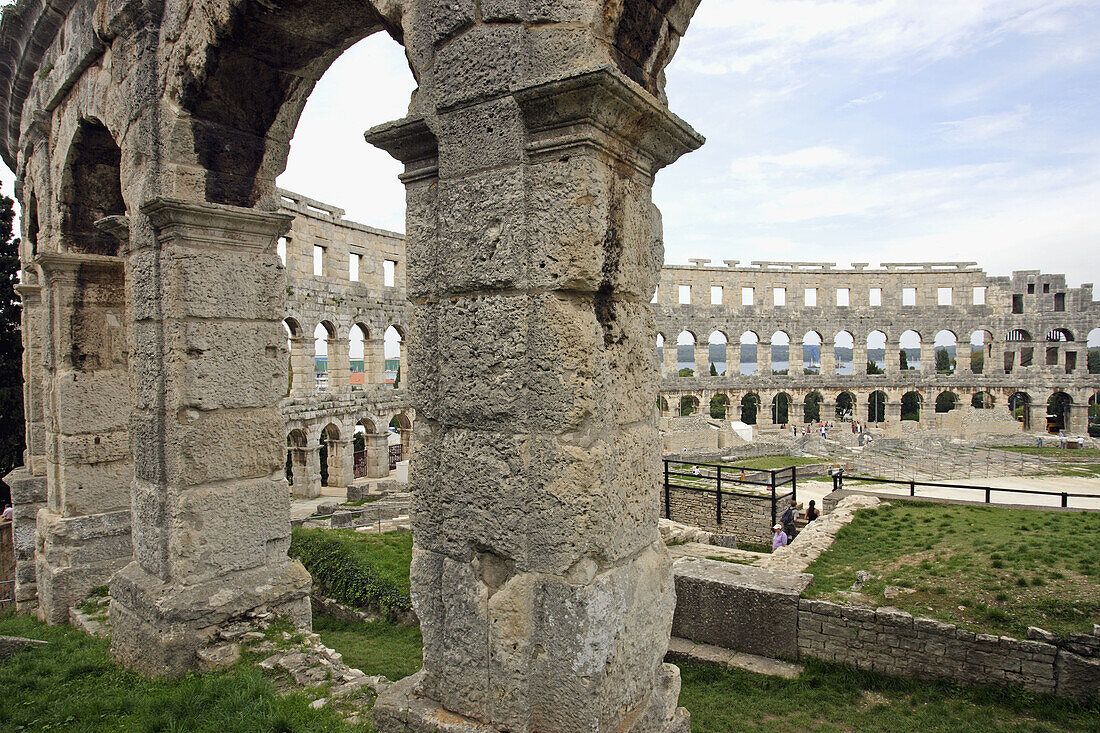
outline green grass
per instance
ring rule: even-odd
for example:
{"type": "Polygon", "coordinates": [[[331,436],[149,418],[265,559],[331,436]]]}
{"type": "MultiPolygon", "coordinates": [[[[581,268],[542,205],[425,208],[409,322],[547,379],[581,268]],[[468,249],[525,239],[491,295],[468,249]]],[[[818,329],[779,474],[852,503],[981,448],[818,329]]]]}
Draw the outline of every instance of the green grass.
{"type": "Polygon", "coordinates": [[[800,731],[919,731],[926,733],[965,731],[969,733],[997,732],[1098,731],[1100,708],[1008,689],[964,687],[945,682],[907,681],[810,659],[803,674],[792,681],[706,665],[680,664],[682,680],[680,702],[691,714],[692,733],[800,731]]]}
{"type": "Polygon", "coordinates": [[[1045,445],[1042,449],[1035,446],[995,446],[996,449],[1017,453],[1032,455],[1073,459],[1093,459],[1100,458],[1100,449],[1093,448],[1073,449],[1063,449],[1057,446],[1058,440],[1056,436],[1044,439],[1044,442],[1054,442],[1056,446],[1045,445]]]}
{"type": "Polygon", "coordinates": [[[68,626],[49,627],[26,616],[0,615],[0,634],[48,640],[49,646],[20,652],[0,665],[0,729],[6,732],[61,731],[68,733],[312,733],[341,733],[371,730],[365,726],[350,726],[329,709],[313,710],[308,706],[311,698],[299,692],[284,698],[258,668],[245,662],[225,671],[198,675],[193,673],[177,680],[149,680],[119,668],[109,657],[107,640],[94,638],[68,626]]]}
{"type": "Polygon", "coordinates": [[[294,528],[290,556],[300,559],[318,584],[322,586],[330,597],[352,606],[397,615],[407,612],[411,607],[409,572],[411,560],[412,536],[407,532],[390,532],[379,534],[364,533],[349,529],[312,529],[294,528]]]}
{"type": "Polygon", "coordinates": [[[830,459],[811,457],[798,457],[778,455],[774,456],[765,456],[729,462],[728,465],[742,466],[762,470],[775,470],[792,466],[801,466],[825,463],[829,463],[830,459]]]}
{"type": "Polygon", "coordinates": [[[976,631],[1022,637],[1028,626],[1038,626],[1060,635],[1091,631],[1093,623],[1100,623],[1100,513],[1049,512],[1019,509],[899,502],[891,506],[858,512],[853,522],[840,531],[833,545],[806,569],[816,577],[804,597],[844,600],[834,592],[850,588],[857,570],[867,570],[881,577],[864,585],[861,592],[880,605],[891,605],[918,615],[948,621],[976,631]],[[913,590],[886,602],[883,593],[886,584],[913,590]]]}
{"type": "Polygon", "coordinates": [[[315,616],[313,630],[321,636],[323,644],[341,652],[345,663],[370,675],[384,675],[391,680],[399,680],[418,671],[421,665],[422,647],[421,633],[418,626],[399,626],[383,621],[375,621],[366,623],[340,621],[324,616],[315,616]]]}
{"type": "Polygon", "coordinates": [[[344,507],[359,507],[379,500],[383,497],[379,496],[369,497],[358,500],[354,502],[346,502],[340,506],[344,507]]]}

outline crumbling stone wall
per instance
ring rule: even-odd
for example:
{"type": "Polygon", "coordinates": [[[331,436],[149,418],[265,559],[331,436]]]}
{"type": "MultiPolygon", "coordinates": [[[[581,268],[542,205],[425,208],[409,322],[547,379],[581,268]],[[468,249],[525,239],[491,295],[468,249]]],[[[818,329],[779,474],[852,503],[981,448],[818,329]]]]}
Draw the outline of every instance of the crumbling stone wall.
{"type": "Polygon", "coordinates": [[[1010,417],[1009,397],[1020,391],[1030,400],[1024,419],[1028,429],[1045,430],[1045,406],[1051,395],[1061,392],[1072,398],[1067,431],[1083,433],[1087,425],[1087,405],[1100,388],[1100,375],[1087,373],[1086,336],[1100,325],[1100,302],[1093,301],[1092,284],[1070,289],[1063,274],[1017,271],[1010,278],[990,276],[970,263],[887,263],[873,270],[860,263],[843,270],[830,263],[753,262],[751,267],[729,259],[724,267],[710,266],[708,260],[692,260],[692,266],[665,266],[656,297],[658,331],[663,341],[661,395],[669,410],[675,410],[683,396],[695,397],[706,411],[713,396],[726,396],[735,420],[742,397],[752,393],[761,397],[758,424],[772,426],[771,404],[778,394],[792,398],[788,422],[803,423],[805,398],[816,392],[822,396],[821,419],[832,419],[838,399],[846,391],[855,401],[854,419],[872,422],[900,422],[902,395],[912,392],[920,397],[922,422],[932,416],[939,394],[950,391],[965,406],[980,392],[992,397],[993,409],[1010,417]],[[953,374],[940,374],[935,370],[934,339],[941,330],[956,336],[957,364],[953,374]],[[920,370],[900,371],[899,338],[909,329],[921,336],[920,370]],[[679,377],[675,344],[680,333],[687,331],[696,343],[692,377],[679,377]],[[885,335],[884,375],[866,375],[868,336],[877,331],[885,335]],[[789,337],[789,374],[772,374],[771,339],[779,331],[789,337]],[[803,338],[814,332],[821,338],[820,374],[803,373],[803,338]],[[751,331],[758,340],[755,374],[740,375],[740,339],[751,331]],[[845,332],[853,337],[852,371],[837,374],[834,337],[845,332]],[[715,332],[725,338],[726,375],[711,376],[708,341],[715,332]],[[971,370],[970,341],[975,332],[984,332],[984,367],[978,375],[971,370]],[[868,410],[871,394],[877,391],[885,394],[885,410],[876,415],[868,410]],[[742,305],[742,289],[752,290],[753,305],[742,305]],[[816,292],[816,305],[807,305],[807,289],[816,292]],[[878,305],[871,305],[871,291],[877,292],[878,305]],[[689,295],[687,303],[680,302],[682,288],[689,295]],[[911,289],[912,306],[902,298],[911,289]]]}

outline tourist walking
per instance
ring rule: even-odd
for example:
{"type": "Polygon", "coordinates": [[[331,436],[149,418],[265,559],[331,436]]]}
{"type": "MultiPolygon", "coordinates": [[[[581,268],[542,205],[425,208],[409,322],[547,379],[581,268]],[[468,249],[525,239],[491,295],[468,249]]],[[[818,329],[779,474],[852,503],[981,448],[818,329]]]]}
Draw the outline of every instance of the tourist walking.
{"type": "Polygon", "coordinates": [[[773,541],[772,543],[773,551],[788,544],[788,538],[781,524],[777,523],[773,527],[773,541]]]}
{"type": "Polygon", "coordinates": [[[810,500],[808,506],[806,515],[807,523],[814,521],[820,515],[815,505],[815,500],[810,500]]]}
{"type": "Polygon", "coordinates": [[[797,532],[795,524],[799,514],[797,507],[796,501],[792,499],[789,506],[783,514],[780,519],[783,529],[790,541],[797,537],[797,532]]]}

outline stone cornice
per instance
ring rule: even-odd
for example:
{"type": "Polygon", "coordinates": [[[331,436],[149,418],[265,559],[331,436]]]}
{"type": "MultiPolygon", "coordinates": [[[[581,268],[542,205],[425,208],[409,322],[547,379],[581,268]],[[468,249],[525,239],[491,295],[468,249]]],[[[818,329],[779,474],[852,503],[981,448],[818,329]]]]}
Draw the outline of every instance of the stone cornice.
{"type": "Polygon", "coordinates": [[[218,204],[190,202],[165,198],[158,198],[147,202],[141,208],[141,213],[148,217],[156,232],[158,241],[183,240],[191,244],[207,244],[213,247],[221,248],[232,246],[261,250],[269,246],[279,237],[289,230],[293,217],[286,213],[265,212],[247,208],[218,204]]]}

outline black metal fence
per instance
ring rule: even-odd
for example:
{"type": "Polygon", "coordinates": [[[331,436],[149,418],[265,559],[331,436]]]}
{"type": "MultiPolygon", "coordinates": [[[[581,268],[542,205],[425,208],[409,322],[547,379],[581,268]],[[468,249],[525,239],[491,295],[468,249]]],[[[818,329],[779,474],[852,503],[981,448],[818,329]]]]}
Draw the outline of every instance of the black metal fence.
{"type": "Polygon", "coordinates": [[[715,500],[715,512],[716,524],[722,525],[722,504],[724,496],[733,496],[770,503],[772,524],[776,523],[778,502],[786,500],[796,500],[797,482],[797,468],[793,466],[770,470],[732,464],[702,463],[665,459],[664,464],[664,517],[671,520],[671,490],[683,490],[713,495],[715,500]],[[780,493],[779,489],[788,486],[790,490],[780,493]]]}
{"type": "MultiPolygon", "coordinates": [[[[1069,499],[1074,498],[1086,498],[1096,500],[1100,497],[1094,494],[1048,491],[1033,489],[1020,489],[967,485],[925,481],[888,479],[879,477],[852,475],[845,473],[835,473],[833,477],[833,489],[838,490],[844,488],[845,482],[850,481],[866,482],[878,484],[892,484],[907,487],[909,496],[917,497],[917,488],[940,488],[984,492],[984,503],[992,503],[993,494],[1033,495],[1059,497],[1061,507],[1069,509],[1069,499]]],[[[924,498],[947,498],[945,497],[929,497],[924,498]]]]}

